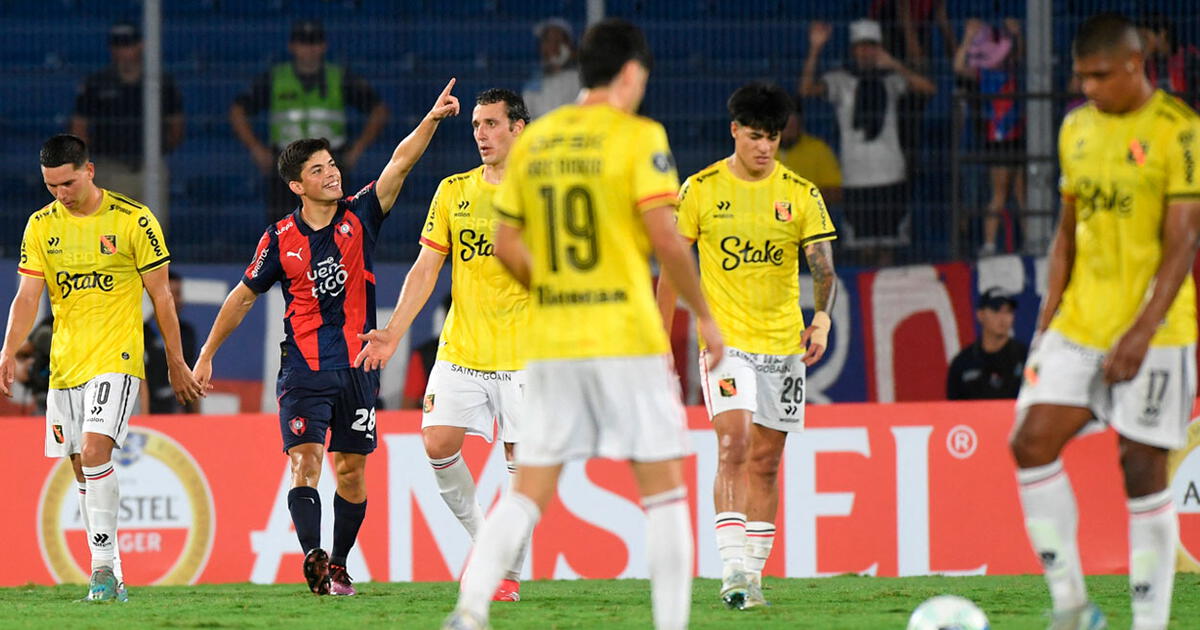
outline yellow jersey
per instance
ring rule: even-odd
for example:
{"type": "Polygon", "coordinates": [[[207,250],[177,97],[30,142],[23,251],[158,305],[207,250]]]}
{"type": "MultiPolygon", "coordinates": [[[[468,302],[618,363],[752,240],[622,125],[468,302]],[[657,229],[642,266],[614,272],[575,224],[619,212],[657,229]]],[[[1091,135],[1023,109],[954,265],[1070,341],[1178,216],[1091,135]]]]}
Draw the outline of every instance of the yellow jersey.
{"type": "Polygon", "coordinates": [[[828,144],[819,138],[808,134],[801,134],[800,138],[791,146],[780,151],[779,161],[796,174],[808,180],[820,189],[842,188],[842,174],[838,160],[828,144]]]}
{"type": "Polygon", "coordinates": [[[785,355],[802,353],[801,335],[805,327],[800,305],[800,261],[805,245],[836,239],[836,231],[818,188],[776,161],[771,175],[754,182],[738,178],[730,170],[725,158],[689,177],[680,192],[676,223],[682,236],[698,243],[702,289],[727,345],[751,353],[785,355]]]}
{"type": "MultiPolygon", "coordinates": [[[[1110,349],[1136,318],[1148,296],[1164,251],[1161,232],[1167,206],[1173,199],[1200,199],[1200,173],[1196,173],[1197,136],[1200,131],[1200,117],[1179,99],[1158,90],[1140,110],[1122,115],[1106,115],[1089,104],[1070,113],[1062,125],[1059,141],[1061,171],[1060,190],[1064,200],[1075,204],[1075,260],[1059,309],[1050,327],[1078,344],[1102,350],[1110,349]]],[[[1190,272],[1151,342],[1156,346],[1188,345],[1197,342],[1195,287],[1190,272]]]]}
{"type": "Polygon", "coordinates": [[[493,240],[498,222],[491,202],[497,187],[483,179],[483,165],[475,169],[446,178],[440,184],[431,203],[420,241],[421,245],[449,257],[452,268],[452,302],[442,329],[437,358],[480,371],[515,370],[522,368],[517,335],[524,329],[528,294],[495,257],[493,240]]]}
{"type": "Polygon", "coordinates": [[[678,178],[664,128],[654,121],[627,113],[606,104],[561,106],[530,124],[513,145],[504,179],[494,201],[501,221],[523,228],[522,239],[532,253],[529,330],[525,353],[526,359],[566,359],[664,354],[670,349],[653,296],[649,256],[652,248],[640,214],[647,210],[676,204],[678,178]]]}
{"type": "Polygon", "coordinates": [[[50,388],[65,389],[80,385],[103,373],[123,373],[144,379],[142,302],[143,286],[141,275],[169,263],[170,255],[157,220],[147,207],[116,192],[104,190],[99,210],[86,217],[73,216],[57,200],[30,216],[22,240],[18,271],[22,275],[46,280],[53,317],[50,388]]]}

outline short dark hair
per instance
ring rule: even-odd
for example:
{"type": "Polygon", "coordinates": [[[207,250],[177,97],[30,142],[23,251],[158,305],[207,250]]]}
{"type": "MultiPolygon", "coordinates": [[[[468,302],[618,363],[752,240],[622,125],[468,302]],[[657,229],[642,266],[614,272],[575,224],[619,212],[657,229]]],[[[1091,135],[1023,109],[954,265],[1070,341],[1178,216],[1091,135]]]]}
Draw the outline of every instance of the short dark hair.
{"type": "Polygon", "coordinates": [[[476,105],[487,105],[502,102],[506,104],[506,113],[511,125],[519,120],[524,121],[527,125],[530,121],[530,115],[523,99],[520,95],[511,90],[502,88],[491,88],[480,92],[476,98],[476,105]]]}
{"type": "Polygon", "coordinates": [[[49,168],[70,164],[79,169],[89,162],[89,152],[85,141],[77,136],[70,134],[59,134],[50,138],[43,144],[39,154],[39,159],[41,166],[49,168]]]}
{"type": "Polygon", "coordinates": [[[609,84],[629,60],[637,60],[649,71],[652,67],[653,60],[648,44],[642,31],[630,22],[617,18],[609,18],[600,21],[589,27],[582,37],[579,53],[580,74],[583,87],[593,88],[609,84]]]}
{"type": "Polygon", "coordinates": [[[314,154],[322,150],[328,151],[332,154],[331,146],[328,140],[324,138],[306,138],[294,141],[287,145],[281,153],[278,159],[277,169],[280,176],[285,182],[300,181],[304,163],[310,159],[314,154]]]}
{"type": "Polygon", "coordinates": [[[1090,17],[1081,25],[1073,42],[1072,51],[1074,57],[1079,58],[1097,54],[1110,53],[1130,42],[1135,42],[1138,50],[1142,49],[1143,44],[1134,24],[1128,17],[1114,13],[1102,13],[1090,17]]]}
{"type": "Polygon", "coordinates": [[[732,120],[740,125],[765,131],[769,134],[778,133],[786,126],[789,114],[795,109],[792,99],[781,87],[771,83],[756,81],[741,86],[730,96],[727,105],[732,120]]]}

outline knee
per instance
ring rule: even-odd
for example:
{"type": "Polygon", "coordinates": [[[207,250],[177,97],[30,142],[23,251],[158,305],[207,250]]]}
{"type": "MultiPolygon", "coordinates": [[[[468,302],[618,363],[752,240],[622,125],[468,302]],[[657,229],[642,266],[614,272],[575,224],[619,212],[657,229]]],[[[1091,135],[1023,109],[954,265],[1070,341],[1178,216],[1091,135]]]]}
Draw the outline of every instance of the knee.
{"type": "Polygon", "coordinates": [[[719,465],[723,468],[733,468],[740,469],[746,465],[749,442],[748,436],[744,434],[729,433],[719,437],[719,465]]]}
{"type": "Polygon", "coordinates": [[[103,444],[98,441],[86,440],[82,446],[80,452],[80,459],[82,466],[91,467],[99,466],[108,462],[111,458],[111,446],[103,444]]]}
{"type": "Polygon", "coordinates": [[[1023,430],[1017,431],[1010,440],[1010,449],[1017,464],[1020,468],[1028,468],[1050,464],[1057,459],[1059,454],[1051,442],[1033,431],[1023,430]]]}
{"type": "Polygon", "coordinates": [[[293,487],[305,486],[316,487],[319,480],[321,465],[321,459],[317,456],[306,454],[301,455],[293,455],[291,459],[291,471],[293,483],[293,487]]]}
{"type": "Polygon", "coordinates": [[[1167,453],[1164,449],[1122,440],[1120,451],[1120,461],[1123,472],[1127,497],[1138,497],[1162,491],[1167,486],[1167,453]]]}
{"type": "Polygon", "coordinates": [[[422,438],[427,457],[431,459],[444,459],[452,456],[461,450],[462,446],[462,441],[461,437],[456,438],[443,432],[429,429],[422,430],[422,438]]]}
{"type": "Polygon", "coordinates": [[[781,453],[770,451],[752,452],[749,464],[749,470],[750,474],[772,483],[777,477],[781,459],[781,453]]]}
{"type": "Polygon", "coordinates": [[[340,493],[347,498],[353,498],[347,494],[351,494],[356,496],[362,494],[365,488],[365,477],[364,472],[361,468],[357,469],[352,469],[348,468],[339,470],[337,476],[337,482],[340,493]]]}

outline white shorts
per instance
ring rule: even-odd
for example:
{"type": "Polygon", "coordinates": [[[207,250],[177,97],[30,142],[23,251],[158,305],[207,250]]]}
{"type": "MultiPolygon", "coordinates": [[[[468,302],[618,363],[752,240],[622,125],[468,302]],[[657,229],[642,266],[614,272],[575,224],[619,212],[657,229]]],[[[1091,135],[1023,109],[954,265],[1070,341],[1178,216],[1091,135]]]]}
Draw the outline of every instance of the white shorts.
{"type": "Polygon", "coordinates": [[[1171,449],[1182,448],[1186,442],[1186,427],[1190,419],[1196,388],[1195,345],[1150,347],[1138,373],[1132,380],[1109,386],[1104,383],[1102,365],[1106,352],[1078,345],[1056,331],[1047,331],[1027,361],[1024,379],[1017,402],[1017,420],[1014,432],[1023,421],[1029,407],[1038,404],[1062,405],[1090,409],[1098,421],[1111,425],[1118,434],[1136,442],[1171,449]]]}
{"type": "Polygon", "coordinates": [[[137,401],[141,379],[122,373],[106,373],[97,376],[83,384],[67,389],[49,389],[47,398],[45,456],[59,458],[80,453],[84,432],[106,435],[113,439],[117,448],[122,448],[128,429],[128,422],[137,401]]]}
{"type": "Polygon", "coordinates": [[[489,442],[493,441],[494,425],[499,424],[498,438],[504,443],[518,442],[518,431],[524,416],[524,399],[525,371],[482,371],[464,367],[447,361],[437,360],[432,370],[424,396],[422,427],[437,426],[450,426],[464,428],[467,432],[481,436],[489,442]]]}
{"type": "Polygon", "coordinates": [[[804,429],[806,369],[802,354],[776,355],[750,353],[727,346],[723,360],[711,371],[707,369],[707,352],[701,352],[700,363],[705,403],[710,419],[721,413],[732,410],[750,410],[755,424],[781,431],[799,431],[804,429]]]}
{"type": "Polygon", "coordinates": [[[680,384],[667,355],[642,356],[530,362],[527,369],[529,383],[526,421],[522,428],[524,439],[516,449],[516,460],[521,465],[550,466],[576,459],[599,457],[640,462],[651,462],[682,458],[690,453],[685,411],[681,401],[680,384]]]}

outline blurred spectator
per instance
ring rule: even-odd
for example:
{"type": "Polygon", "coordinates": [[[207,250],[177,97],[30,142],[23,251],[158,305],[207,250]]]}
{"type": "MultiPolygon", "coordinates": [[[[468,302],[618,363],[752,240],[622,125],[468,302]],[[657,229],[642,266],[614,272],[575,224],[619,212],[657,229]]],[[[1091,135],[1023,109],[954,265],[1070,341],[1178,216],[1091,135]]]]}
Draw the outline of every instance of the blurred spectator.
{"type": "MultiPolygon", "coordinates": [[[[199,401],[194,401],[183,407],[178,404],[168,377],[168,368],[164,343],[153,314],[144,321],[144,333],[146,373],[146,386],[141,389],[143,413],[148,408],[148,413],[157,414],[199,413],[199,401]]],[[[197,357],[196,348],[196,333],[194,327],[182,317],[183,304],[182,279],[175,271],[169,271],[169,284],[180,326],[180,336],[183,355],[188,366],[193,366],[197,357]]]]}
{"type": "Polygon", "coordinates": [[[581,88],[575,45],[571,25],[563,19],[555,17],[541,21],[534,28],[534,33],[539,41],[540,68],[533,78],[525,84],[522,95],[532,118],[537,118],[559,106],[575,101],[581,88]]]}
{"type": "MultiPolygon", "coordinates": [[[[1010,97],[1021,91],[1019,64],[1022,54],[1021,25],[1016,19],[1008,18],[1000,29],[977,19],[967,20],[963,39],[954,59],[954,70],[973,92],[977,92],[981,98],[977,101],[983,150],[989,158],[989,175],[991,193],[984,220],[983,241],[979,251],[980,256],[994,255],[997,250],[996,237],[1002,218],[1006,217],[1010,191],[1017,202],[1020,222],[1024,220],[1025,202],[1024,158],[1025,154],[1024,113],[1020,101],[1010,97]]],[[[1003,251],[1012,251],[1015,245],[1011,228],[1003,251]]]]}
{"type": "Polygon", "coordinates": [[[998,287],[988,288],[981,296],[976,314],[980,325],[980,336],[973,343],[962,350],[951,362],[947,377],[947,398],[952,400],[1017,398],[1028,349],[1012,337],[1014,314],[1017,304],[1016,299],[998,287]]]}
{"type": "MultiPolygon", "coordinates": [[[[147,198],[143,177],[143,58],[144,48],[140,31],[136,25],[122,22],[111,26],[108,36],[108,45],[112,64],[104,69],[88,76],[78,89],[74,112],[70,122],[70,133],[79,136],[89,145],[92,157],[97,166],[96,184],[144,202],[147,198]]],[[[185,125],[181,94],[170,75],[164,72],[161,78],[162,138],[164,155],[178,147],[184,139],[185,125]]],[[[169,175],[164,162],[159,185],[160,206],[151,209],[163,224],[167,223],[169,175]]]]}
{"type": "MultiPolygon", "coordinates": [[[[867,14],[868,18],[879,22],[882,30],[882,43],[889,53],[919,73],[929,72],[935,55],[934,38],[935,30],[941,37],[945,58],[948,62],[953,56],[956,46],[954,30],[949,22],[946,0],[871,0],[867,14]]],[[[931,96],[914,90],[901,95],[898,105],[899,142],[905,153],[908,179],[916,182],[923,171],[941,171],[945,166],[937,162],[941,155],[950,151],[949,135],[941,129],[926,129],[926,112],[931,96]],[[935,156],[918,156],[918,149],[933,149],[935,156]]],[[[943,187],[935,186],[924,191],[920,201],[927,203],[936,203],[941,200],[929,194],[943,193],[943,187]]]]}
{"type": "Polygon", "coordinates": [[[15,356],[17,363],[15,378],[30,393],[36,412],[45,415],[50,375],[50,349],[53,327],[53,316],[47,316],[36,325],[24,343],[18,348],[15,356]]]}
{"type": "Polygon", "coordinates": [[[810,27],[810,47],[802,73],[800,91],[804,97],[825,96],[834,106],[840,132],[840,155],[844,189],[844,208],[851,247],[871,247],[872,253],[865,262],[880,266],[890,265],[894,259],[893,248],[907,242],[908,196],[906,161],[898,130],[898,101],[908,89],[927,95],[936,93],[936,87],[930,80],[910,69],[887,52],[881,45],[880,24],[870,20],[859,20],[850,24],[851,62],[846,68],[828,72],[816,81],[816,67],[820,53],[832,35],[832,25],[815,20],[810,27]]]}
{"type": "Polygon", "coordinates": [[[947,57],[952,57],[956,48],[954,33],[949,20],[945,0],[872,0],[867,17],[880,23],[883,36],[883,42],[891,55],[904,60],[911,68],[926,69],[933,47],[933,34],[935,25],[940,32],[947,57]]]}
{"type": "Polygon", "coordinates": [[[275,66],[258,77],[249,90],[237,97],[230,110],[230,121],[236,136],[249,150],[254,161],[266,179],[268,223],[276,221],[294,209],[299,200],[276,173],[276,161],[280,150],[292,141],[312,137],[329,139],[339,163],[344,181],[351,179],[350,173],[364,152],[383,130],[388,116],[387,109],[368,82],[339,65],[325,62],[327,44],[322,24],[314,20],[302,20],[292,25],[288,48],[292,60],[275,66]],[[349,106],[368,116],[361,134],[350,143],[347,112],[349,106]],[[256,138],[249,118],[263,111],[268,111],[269,145],[256,138]]]}
{"type": "Polygon", "coordinates": [[[1152,14],[1141,21],[1139,28],[1145,47],[1145,63],[1148,76],[1153,85],[1177,96],[1193,106],[1200,106],[1200,49],[1193,45],[1180,42],[1177,36],[1175,27],[1166,17],[1158,14],[1152,14]]]}
{"type": "Polygon", "coordinates": [[[805,131],[802,101],[797,99],[795,111],[790,115],[787,124],[781,134],[780,162],[797,174],[810,181],[817,186],[826,202],[831,203],[840,203],[842,195],[842,175],[837,158],[827,143],[805,131]]]}

